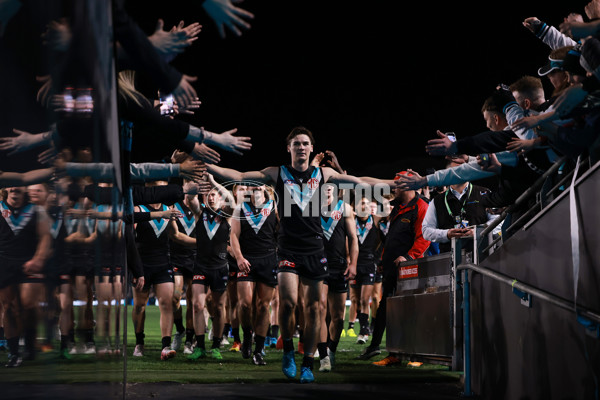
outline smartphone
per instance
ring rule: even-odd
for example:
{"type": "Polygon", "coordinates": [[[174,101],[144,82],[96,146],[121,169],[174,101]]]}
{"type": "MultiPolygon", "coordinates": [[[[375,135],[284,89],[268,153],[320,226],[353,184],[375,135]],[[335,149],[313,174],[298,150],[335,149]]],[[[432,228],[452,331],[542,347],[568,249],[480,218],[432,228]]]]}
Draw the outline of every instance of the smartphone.
{"type": "Polygon", "coordinates": [[[479,155],[480,161],[480,165],[483,167],[481,168],[486,168],[489,166],[490,160],[489,155],[488,153],[484,153],[479,155]]]}
{"type": "Polygon", "coordinates": [[[172,95],[167,95],[166,97],[162,97],[159,99],[160,103],[160,111],[161,115],[170,115],[174,114],[174,99],[172,95]]]}
{"type": "Polygon", "coordinates": [[[450,141],[455,142],[456,142],[456,136],[454,132],[447,132],[446,135],[450,141]]]}

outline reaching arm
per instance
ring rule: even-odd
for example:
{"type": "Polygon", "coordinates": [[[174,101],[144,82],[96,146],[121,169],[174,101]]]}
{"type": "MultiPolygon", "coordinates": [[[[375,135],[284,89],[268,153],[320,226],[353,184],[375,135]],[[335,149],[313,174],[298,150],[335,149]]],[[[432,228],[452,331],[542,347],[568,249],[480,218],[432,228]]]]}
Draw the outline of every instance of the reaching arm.
{"type": "Polygon", "coordinates": [[[42,169],[34,170],[22,173],[12,172],[8,172],[0,171],[0,187],[22,186],[26,186],[49,181],[53,176],[54,172],[54,168],[48,168],[42,169]]]}
{"type": "Polygon", "coordinates": [[[196,247],[196,239],[189,236],[179,231],[175,220],[170,220],[167,228],[168,230],[168,235],[171,240],[184,246],[192,247],[196,247]]]}
{"type": "Polygon", "coordinates": [[[18,136],[10,137],[4,137],[0,138],[0,150],[12,150],[6,155],[13,155],[33,148],[50,144],[52,140],[52,135],[50,131],[36,134],[33,134],[13,128],[13,132],[18,136]]]}
{"type": "Polygon", "coordinates": [[[353,279],[356,275],[356,269],[358,256],[359,252],[358,239],[356,231],[356,226],[353,214],[352,209],[347,203],[345,203],[344,218],[344,222],[346,225],[347,238],[348,252],[348,256],[349,260],[348,267],[344,274],[349,278],[347,279],[353,279]]]}
{"type": "Polygon", "coordinates": [[[237,132],[237,128],[218,134],[202,129],[203,141],[204,143],[218,146],[224,150],[240,155],[242,155],[242,150],[250,150],[251,148],[250,137],[237,137],[232,135],[237,132]]]}
{"type": "Polygon", "coordinates": [[[329,167],[322,167],[322,169],[325,181],[336,184],[345,183],[357,185],[361,184],[374,186],[377,185],[386,185],[389,187],[394,187],[394,181],[388,178],[388,180],[370,177],[356,177],[352,175],[342,174],[329,167]]]}
{"type": "Polygon", "coordinates": [[[260,171],[241,172],[233,169],[225,168],[210,164],[207,164],[207,171],[222,181],[253,182],[269,183],[276,182],[278,171],[278,167],[268,167],[260,171]]]}
{"type": "MultiPolygon", "coordinates": [[[[477,161],[471,161],[458,166],[439,170],[432,174],[422,177],[414,171],[409,170],[414,176],[403,175],[399,175],[399,179],[396,181],[396,185],[403,190],[414,190],[424,186],[436,187],[439,186],[446,186],[463,183],[469,181],[473,181],[490,177],[498,174],[496,173],[483,170],[477,161]]],[[[518,159],[517,154],[507,151],[496,153],[495,154],[500,164],[510,166],[516,166],[518,159]]]]}
{"type": "Polygon", "coordinates": [[[223,186],[217,182],[215,180],[212,174],[208,174],[208,178],[210,182],[212,187],[216,189],[221,196],[225,201],[226,204],[235,204],[235,200],[232,193],[223,186]]]}
{"type": "Polygon", "coordinates": [[[203,8],[215,24],[220,37],[223,39],[225,38],[225,30],[226,28],[236,36],[241,36],[243,31],[250,29],[250,25],[248,21],[254,18],[254,15],[246,10],[236,6],[237,1],[227,0],[205,0],[201,2],[203,8]]]}

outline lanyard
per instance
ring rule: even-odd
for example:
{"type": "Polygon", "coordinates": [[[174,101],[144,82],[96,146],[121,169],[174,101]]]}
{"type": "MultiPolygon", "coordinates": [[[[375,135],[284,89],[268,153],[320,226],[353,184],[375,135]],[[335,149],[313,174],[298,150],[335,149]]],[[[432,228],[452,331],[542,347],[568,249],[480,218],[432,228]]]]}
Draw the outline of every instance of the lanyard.
{"type": "Polygon", "coordinates": [[[464,209],[464,206],[469,198],[472,191],[472,185],[473,184],[469,183],[469,191],[464,196],[463,194],[463,199],[461,207],[460,216],[454,216],[449,206],[447,198],[449,193],[451,189],[449,189],[446,191],[444,199],[447,210],[450,216],[454,218],[457,222],[458,223],[460,222],[460,218],[466,213],[464,209]]]}

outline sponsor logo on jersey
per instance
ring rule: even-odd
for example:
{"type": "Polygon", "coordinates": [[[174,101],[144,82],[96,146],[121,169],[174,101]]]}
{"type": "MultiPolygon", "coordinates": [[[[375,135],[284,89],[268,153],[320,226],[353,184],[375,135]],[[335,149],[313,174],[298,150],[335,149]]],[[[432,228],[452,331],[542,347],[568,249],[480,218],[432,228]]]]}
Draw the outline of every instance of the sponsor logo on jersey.
{"type": "Polygon", "coordinates": [[[343,212],[342,208],[344,203],[343,200],[339,200],[332,212],[330,217],[328,218],[321,217],[321,225],[324,235],[327,240],[331,240],[330,239],[333,233],[337,224],[342,218],[343,212]]]}
{"type": "Polygon", "coordinates": [[[193,278],[193,280],[204,280],[207,278],[203,275],[194,275],[193,278]]]}
{"type": "Polygon", "coordinates": [[[249,203],[242,203],[242,207],[244,210],[246,220],[256,233],[258,233],[267,219],[274,207],[274,203],[273,200],[269,200],[268,202],[264,204],[262,208],[255,215],[250,207],[249,203]]]}
{"type": "Polygon", "coordinates": [[[307,184],[309,188],[313,190],[319,187],[319,180],[316,179],[316,178],[312,178],[308,180],[307,184]]]}
{"type": "Polygon", "coordinates": [[[285,267],[295,268],[295,263],[287,260],[281,260],[278,265],[279,265],[280,268],[285,267]]]}
{"type": "Polygon", "coordinates": [[[315,168],[312,173],[311,177],[306,185],[300,186],[302,180],[299,185],[290,172],[285,166],[280,166],[280,176],[285,185],[284,187],[290,195],[294,203],[303,211],[304,211],[319,187],[321,178],[322,177],[320,168],[315,168]]]}

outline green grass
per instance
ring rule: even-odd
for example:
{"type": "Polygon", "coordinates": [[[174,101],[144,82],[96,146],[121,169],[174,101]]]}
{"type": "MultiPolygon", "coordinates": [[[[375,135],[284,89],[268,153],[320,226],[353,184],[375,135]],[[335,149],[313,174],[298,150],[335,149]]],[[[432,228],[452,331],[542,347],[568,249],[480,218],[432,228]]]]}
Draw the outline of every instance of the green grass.
{"type": "MultiPolygon", "coordinates": [[[[137,382],[218,383],[274,383],[287,381],[281,371],[282,350],[266,348],[266,366],[258,367],[253,365],[250,359],[243,359],[240,353],[228,351],[229,347],[221,349],[223,360],[205,359],[190,361],[182,353],[183,347],[175,358],[165,361],[160,361],[161,341],[158,321],[159,313],[158,307],[147,307],[145,330],[145,355],[141,358],[132,357],[135,338],[130,317],[128,326],[127,369],[127,382],[137,382]]],[[[318,383],[367,383],[409,382],[413,383],[458,382],[461,374],[449,370],[446,366],[425,364],[417,368],[408,367],[405,363],[391,367],[383,368],[371,365],[371,361],[376,361],[386,356],[386,351],[369,361],[362,361],[353,359],[367,346],[355,344],[356,338],[345,337],[341,339],[336,356],[336,365],[331,373],[318,373],[319,361],[315,360],[315,375],[318,383]]],[[[21,368],[5,369],[0,374],[0,382],[43,383],[116,382],[123,380],[123,357],[114,357],[100,358],[96,356],[74,355],[71,360],[60,360],[56,352],[38,354],[37,360],[24,362],[21,368]]],[[[297,353],[296,362],[299,367],[303,356],[297,353]]],[[[131,314],[131,306],[127,313],[131,314]]],[[[207,339],[207,347],[211,346],[207,339]]],[[[295,344],[297,349],[297,338],[295,344]]]]}

